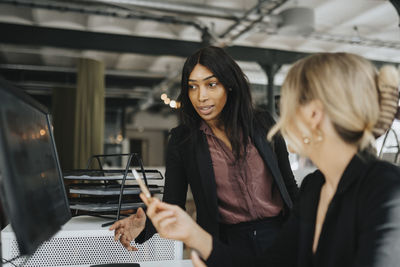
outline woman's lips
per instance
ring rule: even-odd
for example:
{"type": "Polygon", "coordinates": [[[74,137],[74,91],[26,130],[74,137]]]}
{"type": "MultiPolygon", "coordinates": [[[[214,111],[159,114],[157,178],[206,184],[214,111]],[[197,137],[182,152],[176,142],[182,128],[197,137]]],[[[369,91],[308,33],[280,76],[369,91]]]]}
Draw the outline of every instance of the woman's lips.
{"type": "Polygon", "coordinates": [[[202,106],[198,107],[198,110],[201,115],[208,115],[213,111],[214,105],[208,105],[206,106],[202,106]]]}

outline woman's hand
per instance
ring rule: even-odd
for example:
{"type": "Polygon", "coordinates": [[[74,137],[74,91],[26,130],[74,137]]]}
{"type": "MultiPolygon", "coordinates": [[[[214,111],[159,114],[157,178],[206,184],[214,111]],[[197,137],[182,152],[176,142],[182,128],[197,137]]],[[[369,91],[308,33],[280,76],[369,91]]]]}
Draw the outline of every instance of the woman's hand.
{"type": "Polygon", "coordinates": [[[146,217],[145,213],[142,208],[139,208],[136,213],[124,219],[118,221],[113,224],[108,230],[115,230],[114,237],[115,241],[119,240],[122,245],[129,251],[135,251],[139,250],[133,246],[131,246],[131,242],[143,231],[145,227],[146,217]]]}
{"type": "Polygon", "coordinates": [[[189,215],[178,206],[165,203],[153,197],[148,203],[147,215],[151,220],[153,224],[162,238],[173,239],[182,241],[186,243],[189,242],[196,224],[189,215]]]}
{"type": "Polygon", "coordinates": [[[145,202],[148,207],[147,211],[147,215],[151,220],[161,237],[169,239],[173,239],[183,241],[188,246],[197,250],[203,258],[208,258],[212,249],[212,236],[203,229],[183,210],[178,206],[169,204],[162,202],[156,198],[146,199],[142,192],[140,195],[141,199],[145,202]]]}
{"type": "Polygon", "coordinates": [[[201,260],[198,254],[193,250],[192,249],[191,255],[191,259],[194,267],[207,267],[205,263],[201,260]]]}

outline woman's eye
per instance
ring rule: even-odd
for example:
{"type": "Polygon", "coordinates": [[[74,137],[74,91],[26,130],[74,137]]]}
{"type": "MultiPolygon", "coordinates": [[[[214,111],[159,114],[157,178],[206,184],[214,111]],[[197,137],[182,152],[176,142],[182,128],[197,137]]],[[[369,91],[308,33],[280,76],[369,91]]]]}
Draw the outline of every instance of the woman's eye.
{"type": "Polygon", "coordinates": [[[209,87],[213,87],[217,86],[217,82],[210,82],[209,85],[209,87]]]}
{"type": "Polygon", "coordinates": [[[191,85],[189,84],[188,86],[189,90],[193,90],[197,88],[196,87],[195,85],[191,85]]]}

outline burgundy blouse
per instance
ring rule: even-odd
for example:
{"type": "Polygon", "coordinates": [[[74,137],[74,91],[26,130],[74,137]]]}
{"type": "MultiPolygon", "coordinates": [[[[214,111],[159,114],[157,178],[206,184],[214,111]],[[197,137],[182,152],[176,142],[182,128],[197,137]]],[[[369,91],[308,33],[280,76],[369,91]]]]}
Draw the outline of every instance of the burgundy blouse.
{"type": "Polygon", "coordinates": [[[221,223],[230,224],[234,224],[262,219],[268,217],[277,216],[283,208],[283,204],[278,187],[273,185],[273,178],[264,163],[256,148],[252,142],[248,143],[246,159],[236,162],[232,151],[227,147],[223,141],[216,137],[209,126],[203,121],[200,128],[206,135],[212,160],[217,189],[218,207],[220,215],[221,223]]]}

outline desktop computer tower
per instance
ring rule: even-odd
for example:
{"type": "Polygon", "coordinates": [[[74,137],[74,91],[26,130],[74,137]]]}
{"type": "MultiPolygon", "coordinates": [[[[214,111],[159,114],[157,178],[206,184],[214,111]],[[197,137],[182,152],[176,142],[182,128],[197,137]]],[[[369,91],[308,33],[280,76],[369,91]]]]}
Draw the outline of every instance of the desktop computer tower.
{"type": "MultiPolygon", "coordinates": [[[[125,263],[182,259],[183,250],[183,246],[182,242],[160,238],[157,234],[143,244],[137,245],[139,251],[127,251],[118,241],[114,241],[113,232],[108,230],[108,227],[101,227],[101,224],[109,221],[103,218],[89,216],[79,216],[73,218],[67,223],[63,227],[58,233],[39,247],[34,254],[30,256],[26,262],[23,257],[13,262],[18,266],[25,262],[24,266],[74,266],[113,263],[125,263]]],[[[1,232],[2,244],[2,257],[7,260],[13,258],[19,254],[17,242],[10,226],[8,226],[1,232]]],[[[4,264],[3,267],[14,266],[10,264],[4,264]]]]}

